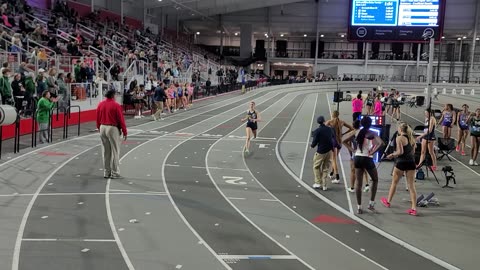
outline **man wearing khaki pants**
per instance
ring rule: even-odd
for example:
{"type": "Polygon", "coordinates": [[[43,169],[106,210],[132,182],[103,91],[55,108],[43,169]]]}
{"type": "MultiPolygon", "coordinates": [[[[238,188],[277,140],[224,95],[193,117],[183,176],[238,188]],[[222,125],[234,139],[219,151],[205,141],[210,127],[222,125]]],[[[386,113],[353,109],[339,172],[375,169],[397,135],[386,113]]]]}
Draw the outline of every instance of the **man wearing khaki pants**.
{"type": "Polygon", "coordinates": [[[121,178],[119,166],[120,145],[122,133],[125,141],[127,138],[127,130],[121,106],[115,100],[115,90],[109,90],[106,94],[106,99],[99,103],[97,110],[97,129],[99,129],[102,143],[104,170],[104,178],[109,178],[116,179],[121,178]]]}
{"type": "Polygon", "coordinates": [[[312,187],[316,189],[322,188],[325,192],[327,189],[327,178],[331,165],[331,161],[334,139],[335,141],[334,133],[332,129],[324,124],[326,119],[322,116],[317,117],[317,123],[321,125],[316,130],[311,133],[313,138],[311,146],[313,148],[317,147],[317,150],[314,156],[313,161],[313,169],[315,178],[315,182],[312,187]]]}

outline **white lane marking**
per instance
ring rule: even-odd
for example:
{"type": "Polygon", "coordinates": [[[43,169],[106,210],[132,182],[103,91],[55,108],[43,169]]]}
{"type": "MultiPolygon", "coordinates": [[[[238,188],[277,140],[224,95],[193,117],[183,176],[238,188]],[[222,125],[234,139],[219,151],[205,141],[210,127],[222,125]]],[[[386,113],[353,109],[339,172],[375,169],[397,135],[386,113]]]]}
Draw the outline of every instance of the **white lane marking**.
{"type": "MultiPolygon", "coordinates": [[[[336,158],[338,159],[341,169],[343,181],[344,182],[345,192],[348,204],[349,210],[349,211],[353,216],[354,214],[354,212],[350,195],[348,191],[348,185],[346,177],[345,170],[341,154],[340,155],[340,151],[339,154],[336,158]]],[[[332,115],[331,107],[330,104],[329,97],[328,93],[326,93],[327,101],[328,106],[330,115],[332,115]]]]}
{"type": "MultiPolygon", "coordinates": [[[[95,195],[106,195],[106,193],[98,192],[100,193],[43,193],[36,195],[39,196],[74,196],[95,195]]],[[[146,193],[140,192],[136,193],[128,192],[111,192],[110,195],[166,195],[166,193],[164,192],[144,192],[146,193]]],[[[10,194],[0,195],[0,197],[26,197],[35,196],[34,192],[29,194],[10,194]]]]}
{"type": "Polygon", "coordinates": [[[291,255],[219,255],[222,259],[227,260],[241,260],[260,259],[264,259],[283,260],[289,260],[296,259],[296,257],[291,255]]]}
{"type": "Polygon", "coordinates": [[[115,226],[112,215],[110,203],[110,189],[111,179],[110,177],[107,181],[105,198],[106,208],[107,215],[109,224],[116,243],[127,266],[129,270],[133,270],[135,269],[132,263],[129,258],[127,253],[121,241],[115,226]]]}
{"type": "Polygon", "coordinates": [[[165,164],[165,166],[172,167],[180,167],[180,165],[174,164],[165,164]]]}
{"type": "Polygon", "coordinates": [[[49,217],[47,216],[42,216],[41,219],[47,219],[49,217]]]}
{"type": "MultiPolygon", "coordinates": [[[[469,170],[478,176],[480,176],[480,173],[477,172],[467,165],[460,161],[454,157],[450,155],[449,156],[461,165],[469,170]]],[[[406,113],[402,113],[413,119],[419,122],[421,122],[420,120],[406,113]]],[[[444,134],[442,133],[444,132],[437,130],[438,132],[444,134]]]]}
{"type": "Polygon", "coordinates": [[[91,250],[87,248],[85,248],[80,251],[83,253],[85,253],[91,250]]]}
{"type": "Polygon", "coordinates": [[[260,199],[260,201],[273,202],[277,202],[280,200],[276,199],[260,199]]]}
{"type": "Polygon", "coordinates": [[[246,198],[242,198],[232,197],[228,197],[229,200],[246,200],[246,198]]]}
{"type": "Polygon", "coordinates": [[[112,189],[109,191],[114,192],[130,192],[130,190],[126,190],[116,189],[112,189]]]}
{"type": "Polygon", "coordinates": [[[177,269],[181,269],[182,267],[182,265],[176,265],[175,269],[176,268],[177,269]]]}
{"type": "MultiPolygon", "coordinates": [[[[307,138],[306,138],[304,155],[300,172],[299,177],[301,179],[303,179],[304,169],[306,161],[308,151],[310,144],[310,139],[312,132],[315,115],[318,99],[319,94],[317,94],[315,99],[315,103],[313,109],[312,114],[309,131],[307,134],[307,138]]],[[[290,126],[290,124],[289,123],[286,130],[288,130],[290,126]]]]}
{"type": "Polygon", "coordinates": [[[83,203],[85,202],[79,202],[76,204],[81,205],[85,204],[83,203]]]}
{"type": "MultiPolygon", "coordinates": [[[[379,234],[384,237],[393,242],[435,263],[445,268],[452,270],[460,270],[460,269],[428,253],[416,247],[415,247],[404,241],[375,226],[351,213],[324,196],[315,191],[315,190],[300,179],[294,174],[282,160],[277,146],[276,151],[277,158],[282,166],[292,178],[296,180],[297,182],[311,193],[323,201],[343,214],[354,220],[360,224],[379,234]]],[[[355,250],[350,247],[318,227],[306,219],[299,215],[303,220],[332,239],[361,256],[380,267],[384,269],[388,269],[355,250]]]]}
{"type": "MultiPolygon", "coordinates": [[[[210,174],[208,162],[211,151],[214,146],[222,140],[220,139],[215,142],[208,150],[205,156],[205,162],[210,179],[212,183],[216,188],[217,190],[231,206],[233,208],[237,211],[237,213],[243,217],[243,218],[260,232],[268,238],[279,247],[283,249],[297,260],[303,264],[308,268],[314,270],[314,268],[304,261],[275,239],[265,231],[261,228],[249,218],[234,204],[227,197],[210,174]]],[[[278,103],[287,97],[291,98],[292,101],[287,104],[286,106],[293,102],[294,99],[302,93],[294,93],[296,94],[293,98],[288,96],[290,95],[289,93],[267,108],[265,111],[270,110],[278,103]]],[[[263,128],[269,125],[283,110],[283,108],[275,115],[265,124],[263,128]]],[[[299,107],[300,109],[308,97],[306,95],[299,107]]],[[[238,129],[244,125],[242,125],[237,128],[228,134],[234,134],[238,129]]],[[[245,162],[244,156],[242,156],[242,160],[245,162]]],[[[261,133],[261,129],[257,132],[261,133]]],[[[296,112],[298,112],[298,108],[296,112]]]]}
{"type": "Polygon", "coordinates": [[[38,188],[31,198],[22,218],[17,234],[12,261],[12,270],[18,270],[19,264],[19,258],[21,249],[21,245],[23,236],[25,229],[27,220],[33,207],[34,203],[38,197],[41,191],[45,186],[48,181],[62,168],[75,158],[91,150],[99,145],[95,145],[95,146],[88,148],[73,156],[64,162],[59,166],[58,166],[52,171],[38,188]]]}

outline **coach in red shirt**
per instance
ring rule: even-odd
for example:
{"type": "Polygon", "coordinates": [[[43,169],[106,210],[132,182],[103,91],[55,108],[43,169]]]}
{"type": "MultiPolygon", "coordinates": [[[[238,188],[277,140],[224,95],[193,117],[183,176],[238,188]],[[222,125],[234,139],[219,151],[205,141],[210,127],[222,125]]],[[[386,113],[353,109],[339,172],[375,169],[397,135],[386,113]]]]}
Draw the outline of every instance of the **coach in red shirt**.
{"type": "Polygon", "coordinates": [[[125,141],[127,138],[127,129],[121,106],[115,100],[115,90],[109,90],[106,95],[106,99],[99,103],[97,110],[97,121],[96,125],[99,130],[102,143],[104,167],[104,178],[111,178],[116,179],[121,178],[119,167],[119,160],[121,136],[123,135],[125,141]]]}

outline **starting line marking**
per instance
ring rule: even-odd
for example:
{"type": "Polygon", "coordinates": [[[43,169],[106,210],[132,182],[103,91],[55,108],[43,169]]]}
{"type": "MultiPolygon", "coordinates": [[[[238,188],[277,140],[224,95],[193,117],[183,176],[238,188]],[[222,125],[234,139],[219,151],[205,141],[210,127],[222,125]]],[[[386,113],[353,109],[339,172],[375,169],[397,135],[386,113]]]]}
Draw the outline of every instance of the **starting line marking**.
{"type": "Polygon", "coordinates": [[[296,258],[295,256],[291,255],[218,255],[221,259],[226,260],[244,260],[261,259],[265,259],[269,260],[271,259],[290,260],[295,260],[296,258]]]}

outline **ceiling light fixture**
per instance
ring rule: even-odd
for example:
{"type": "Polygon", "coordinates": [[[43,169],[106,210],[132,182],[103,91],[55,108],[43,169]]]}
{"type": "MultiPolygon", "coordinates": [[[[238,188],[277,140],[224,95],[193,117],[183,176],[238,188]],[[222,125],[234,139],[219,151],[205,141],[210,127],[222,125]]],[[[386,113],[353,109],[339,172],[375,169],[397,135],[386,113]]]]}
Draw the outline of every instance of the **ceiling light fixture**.
{"type": "Polygon", "coordinates": [[[282,37],[284,37],[284,34],[279,35],[282,37]]]}
{"type": "Polygon", "coordinates": [[[461,40],[460,36],[457,40],[461,40]]]}
{"type": "Polygon", "coordinates": [[[196,35],[200,35],[200,32],[196,32],[196,35]]]}
{"type": "Polygon", "coordinates": [[[323,33],[322,35],[321,33],[320,37],[324,37],[323,33]]]}
{"type": "Polygon", "coordinates": [[[480,38],[477,37],[476,40],[479,41],[480,39],[480,38]]]}
{"type": "Polygon", "coordinates": [[[344,38],[346,36],[342,34],[341,37],[342,38],[344,38]]]}
{"type": "Polygon", "coordinates": [[[233,35],[238,36],[239,33],[237,32],[233,35]]]}
{"type": "Polygon", "coordinates": [[[158,0],[158,2],[162,2],[162,0],[158,0]]]}
{"type": "Polygon", "coordinates": [[[463,35],[463,39],[466,39],[468,37],[464,36],[463,35]]]}
{"type": "Polygon", "coordinates": [[[445,39],[445,36],[442,36],[442,39],[445,39]]]}
{"type": "Polygon", "coordinates": [[[307,37],[307,34],[302,35],[305,37],[307,37]]]}

